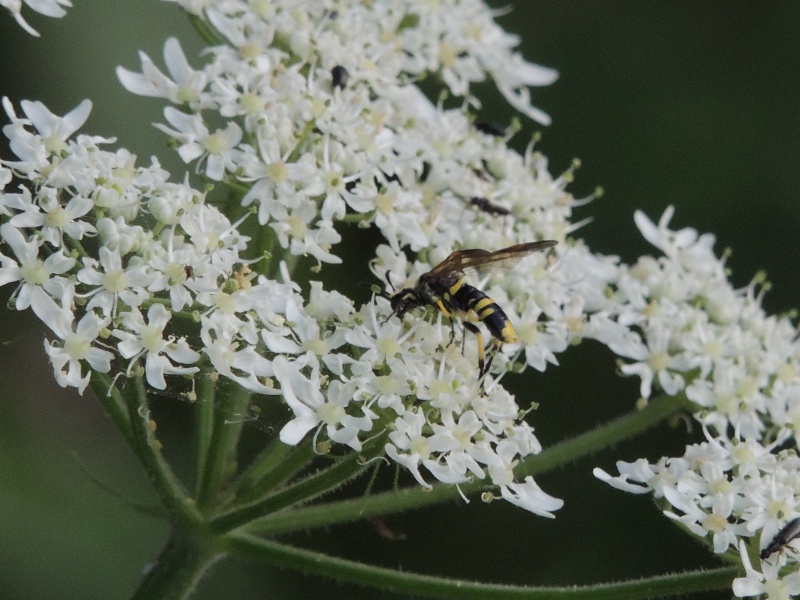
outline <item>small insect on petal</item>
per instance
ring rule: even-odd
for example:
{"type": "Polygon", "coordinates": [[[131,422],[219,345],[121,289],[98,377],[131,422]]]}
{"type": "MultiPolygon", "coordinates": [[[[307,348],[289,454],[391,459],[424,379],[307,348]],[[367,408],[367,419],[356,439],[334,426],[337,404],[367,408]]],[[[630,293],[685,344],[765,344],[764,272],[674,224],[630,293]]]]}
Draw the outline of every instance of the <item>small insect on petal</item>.
{"type": "Polygon", "coordinates": [[[491,215],[500,216],[510,215],[511,211],[503,207],[493,203],[485,197],[472,197],[470,200],[470,204],[481,211],[491,215]]]}
{"type": "Polygon", "coordinates": [[[346,87],[349,77],[349,73],[342,65],[338,65],[333,67],[331,71],[332,81],[332,86],[342,89],[346,87]]]}
{"type": "Polygon", "coordinates": [[[760,556],[761,560],[764,560],[774,553],[781,549],[792,541],[800,537],[800,518],[795,518],[787,523],[778,532],[770,543],[761,551],[760,556]]]}

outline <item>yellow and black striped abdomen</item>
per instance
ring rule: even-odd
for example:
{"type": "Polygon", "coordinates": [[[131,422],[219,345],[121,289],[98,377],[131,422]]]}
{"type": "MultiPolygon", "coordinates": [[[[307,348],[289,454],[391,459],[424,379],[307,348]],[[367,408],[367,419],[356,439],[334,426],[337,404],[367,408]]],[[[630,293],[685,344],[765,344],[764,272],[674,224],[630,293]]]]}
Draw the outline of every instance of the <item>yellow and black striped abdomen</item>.
{"type": "Polygon", "coordinates": [[[472,311],[486,326],[494,338],[504,343],[517,343],[519,339],[510,321],[505,313],[497,303],[482,291],[464,282],[463,278],[452,285],[448,291],[454,305],[458,306],[465,313],[472,311]]]}

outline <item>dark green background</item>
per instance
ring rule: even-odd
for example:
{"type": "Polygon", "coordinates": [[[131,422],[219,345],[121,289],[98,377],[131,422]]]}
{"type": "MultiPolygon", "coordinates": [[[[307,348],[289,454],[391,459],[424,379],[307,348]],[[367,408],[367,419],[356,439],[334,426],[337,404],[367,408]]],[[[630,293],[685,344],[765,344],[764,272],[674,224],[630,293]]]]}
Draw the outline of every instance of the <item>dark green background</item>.
{"type": "MultiPolygon", "coordinates": [[[[764,268],[775,286],[764,302],[771,312],[795,308],[800,247],[797,243],[800,137],[797,97],[800,80],[800,4],[792,2],[572,2],[514,2],[515,10],[499,22],[522,36],[525,57],[561,71],[557,84],[534,92],[535,103],[554,117],[538,147],[549,157],[553,172],[563,171],[576,156],[584,163],[570,189],[580,197],[602,184],[606,196],[578,212],[578,217],[593,216],[594,222],[580,232],[596,251],[632,259],[649,250],[633,226],[632,212],[639,207],[655,218],[671,203],[677,208],[674,224],[716,233],[719,252],[730,246],[733,283],[744,286],[756,271],[764,268]]],[[[147,480],[92,396],[80,397],[56,387],[43,354],[40,328],[28,315],[2,312],[3,416],[0,420],[0,587],[3,597],[22,599],[127,598],[148,562],[155,558],[168,533],[166,526],[131,509],[130,503],[155,503],[147,480]],[[86,473],[121,493],[125,502],[100,488],[86,473]]],[[[614,580],[717,564],[701,546],[679,532],[655,511],[648,498],[627,496],[599,483],[590,474],[595,464],[611,470],[615,460],[682,452],[686,428],[665,428],[538,480],[544,489],[566,501],[555,522],[534,517],[504,504],[459,503],[388,519],[389,526],[408,535],[403,543],[384,540],[363,523],[297,537],[295,543],[406,570],[512,583],[574,584],[614,580]]],[[[181,38],[191,60],[200,43],[175,5],[156,1],[79,0],[64,20],[45,19],[26,12],[43,37],[31,39],[0,10],[0,95],[42,100],[55,112],[63,113],[88,96],[95,104],[86,132],[115,137],[144,158],[156,152],[179,180],[182,170],[150,123],[161,119],[158,101],[128,96],[115,80],[115,65],[138,69],[137,49],[144,50],[161,65],[162,43],[169,34],[181,38]]],[[[586,343],[560,358],[564,366],[513,383],[522,403],[532,399],[541,405],[533,420],[545,447],[630,409],[637,395],[637,381],[615,378],[613,358],[597,346],[586,343]]],[[[329,598],[331,593],[373,599],[374,593],[231,559],[215,569],[197,598],[329,598]]],[[[182,428],[191,416],[185,403],[163,399],[164,440],[173,451],[186,441],[182,428]]],[[[487,86],[483,117],[505,123],[510,114],[487,86]]],[[[353,253],[339,272],[363,276],[365,258],[353,253]]],[[[254,438],[262,433],[256,423],[249,427],[254,438]]],[[[527,122],[522,142],[535,128],[527,122]]]]}

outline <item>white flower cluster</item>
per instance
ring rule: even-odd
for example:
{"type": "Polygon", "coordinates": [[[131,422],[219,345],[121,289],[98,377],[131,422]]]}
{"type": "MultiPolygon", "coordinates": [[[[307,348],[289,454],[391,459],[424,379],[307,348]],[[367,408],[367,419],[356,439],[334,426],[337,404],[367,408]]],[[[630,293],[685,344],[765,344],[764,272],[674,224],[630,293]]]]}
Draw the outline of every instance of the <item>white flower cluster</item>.
{"type": "Polygon", "coordinates": [[[344,219],[378,227],[395,252],[406,246],[415,252],[430,247],[452,249],[456,243],[467,243],[452,225],[453,215],[464,214],[472,196],[503,200],[506,208],[522,205],[546,235],[545,221],[562,222],[563,211],[549,217],[520,186],[530,181],[529,166],[518,161],[511,165],[503,142],[475,129],[463,110],[441,112],[425,98],[413,81],[429,73],[439,74],[454,96],[463,96],[467,106],[478,102],[468,94],[470,84],[491,76],[518,106],[543,121],[547,118],[527,103],[527,86],[551,83],[556,73],[524,62],[511,49],[518,41],[498,27],[487,7],[478,1],[429,3],[413,1],[341,2],[234,2],[184,2],[185,9],[202,12],[220,35],[220,45],[208,49],[208,62],[198,70],[192,69],[176,39],[166,41],[164,55],[169,74],[165,74],[143,53],[141,74],[118,68],[119,80],[133,93],[163,98],[174,104],[163,111],[167,124],[158,126],[175,139],[179,154],[211,180],[238,184],[244,192],[243,205],[257,205],[260,224],[273,228],[282,247],[297,255],[311,255],[323,262],[340,262],[331,248],[341,240],[334,223],[344,219]]]}
{"type": "MultiPolygon", "coordinates": [[[[653,464],[643,459],[632,463],[618,462],[619,476],[613,477],[597,468],[596,476],[616,487],[634,493],[653,493],[664,507],[665,514],[683,524],[692,533],[706,540],[716,553],[741,551],[755,559],[786,523],[800,514],[798,459],[795,449],[775,451],[784,444],[795,445],[795,432],[800,424],[800,355],[797,330],[788,317],[767,316],[760,305],[761,295],[757,279],[743,289],[734,289],[727,279],[724,260],[713,255],[713,235],[698,235],[694,229],[670,230],[668,225],[674,211],[670,207],[657,225],[638,212],[635,220],[645,238],[665,254],[661,258],[644,257],[631,266],[621,266],[613,289],[617,307],[609,324],[598,337],[625,360],[621,371],[640,376],[642,398],[650,398],[655,387],[671,396],[683,394],[697,406],[696,419],[702,424],[708,443],[688,446],[684,457],[666,457],[653,464]]],[[[748,559],[748,581],[738,580],[734,591],[748,596],[774,589],[770,597],[780,598],[781,578],[775,565],[795,564],[792,578],[797,579],[798,555],[784,551],[767,555],[762,562],[763,573],[753,570],[748,559]]]]}
{"type": "MultiPolygon", "coordinates": [[[[512,396],[489,377],[484,390],[477,380],[477,344],[453,344],[449,325],[410,316],[400,322],[382,297],[356,310],[350,300],[313,282],[307,299],[282,265],[280,281],[254,276],[247,267],[269,249],[254,247],[232,222],[189,185],[170,183],[158,164],[139,168],[130,153],[101,149],[110,140],[86,136],[71,137],[89,116],[88,100],[61,119],[36,102],[23,102],[21,118],[6,99],[3,104],[11,122],[4,130],[18,161],[2,161],[1,230],[4,243],[0,284],[17,283],[14,306],[33,310],[55,337],[46,343],[59,383],[85,390],[92,371],[131,373],[141,366],[150,386],[164,390],[170,377],[189,376],[207,367],[257,393],[280,395],[294,414],[279,436],[292,445],[311,433],[359,451],[366,440],[388,434],[385,453],[427,486],[427,476],[455,484],[480,479],[498,486],[504,499],[547,517],[563,503],[545,494],[531,478],[514,481],[515,464],[542,449],[512,396]],[[11,173],[24,184],[11,192],[11,173]]],[[[457,12],[409,3],[314,3],[300,10],[293,3],[217,2],[204,13],[228,43],[210,49],[204,69],[191,69],[176,39],[166,41],[167,77],[143,54],[141,75],[119,69],[120,80],[132,91],[166,98],[181,107],[164,110],[181,156],[208,179],[228,184],[289,253],[335,263],[336,223],[346,219],[375,225],[386,238],[372,267],[395,285],[408,276],[417,276],[458,246],[502,247],[543,238],[565,239],[574,200],[562,190],[568,178],[551,179],[545,159],[529,150],[523,157],[509,150],[501,137],[477,129],[461,108],[447,110],[430,104],[412,82],[427,70],[437,71],[456,93],[466,93],[468,84],[490,75],[519,101],[527,96],[521,87],[553,78],[510,53],[513,39],[500,33],[486,6],[462,2],[457,12]],[[420,253],[420,260],[409,269],[405,249],[420,253]],[[492,211],[471,199],[485,197],[492,211]],[[471,30],[469,40],[454,33],[471,30]]],[[[483,285],[518,324],[528,363],[542,370],[581,330],[584,303],[573,291],[594,283],[582,273],[599,262],[578,244],[563,249],[560,271],[551,279],[544,254],[526,259],[515,277],[498,276],[483,285]]],[[[495,374],[507,368],[512,347],[494,360],[495,374]]]]}
{"type": "MultiPolygon", "coordinates": [[[[227,217],[187,184],[170,183],[158,164],[138,168],[129,152],[102,150],[109,140],[86,136],[72,137],[88,116],[88,101],[61,119],[38,103],[24,102],[22,118],[4,101],[11,123],[3,129],[18,160],[0,162],[1,284],[16,282],[15,308],[31,308],[56,336],[46,344],[60,384],[85,389],[90,371],[131,373],[140,363],[149,385],[163,390],[170,378],[210,369],[256,393],[281,396],[293,413],[279,434],[284,443],[295,444],[309,435],[359,451],[367,440],[386,435],[385,453],[427,487],[429,478],[456,484],[478,479],[499,486],[504,499],[547,517],[563,503],[545,494],[532,479],[514,481],[513,466],[541,449],[519,406],[498,380],[513,365],[543,370],[573,343],[588,337],[602,342],[620,357],[622,373],[639,376],[644,400],[659,392],[693,401],[709,442],[688,447],[684,457],[618,464],[620,475],[596,474],[621,490],[654,494],[669,515],[720,553],[740,550],[754,557],[799,510],[796,454],[775,448],[791,439],[800,419],[800,375],[796,329],[789,320],[764,314],[757,281],[738,291],[728,283],[724,260],[713,254],[713,236],[669,229],[672,208],[655,224],[637,212],[638,229],[664,256],[642,258],[630,266],[594,253],[568,235],[582,224],[571,220],[576,201],[564,189],[572,174],[551,178],[546,159],[529,147],[522,156],[508,149],[505,132],[475,122],[470,84],[490,77],[518,110],[545,123],[546,117],[530,105],[527,86],[551,82],[555,73],[524,62],[513,51],[516,40],[495,25],[491,11],[478,1],[400,2],[189,0],[178,2],[220,36],[202,67],[193,68],[175,38],[165,42],[166,75],[143,53],[141,74],[119,68],[121,83],[134,93],[167,99],[162,130],[172,137],[183,161],[238,201],[238,212],[227,217]],[[254,275],[247,266],[269,254],[314,256],[319,264],[341,262],[334,249],[349,223],[375,227],[385,239],[370,264],[375,275],[395,290],[406,287],[458,248],[496,249],[547,238],[560,242],[553,253],[528,256],[513,272],[494,273],[477,284],[503,308],[519,336],[520,346],[503,345],[482,388],[477,377],[477,345],[471,336],[462,344],[435,310],[398,319],[384,296],[357,308],[349,299],[312,281],[306,298],[285,264],[269,266],[280,280],[254,275]],[[250,210],[283,250],[257,246],[238,230],[250,210]],[[414,84],[432,73],[442,79],[450,96],[434,106],[414,84]],[[12,173],[24,184],[11,192],[12,173]],[[447,109],[454,96],[462,103],[447,109]]],[[[773,566],[796,560],[781,550],[736,584],[735,590],[766,589],[781,582],[773,566]]]]}

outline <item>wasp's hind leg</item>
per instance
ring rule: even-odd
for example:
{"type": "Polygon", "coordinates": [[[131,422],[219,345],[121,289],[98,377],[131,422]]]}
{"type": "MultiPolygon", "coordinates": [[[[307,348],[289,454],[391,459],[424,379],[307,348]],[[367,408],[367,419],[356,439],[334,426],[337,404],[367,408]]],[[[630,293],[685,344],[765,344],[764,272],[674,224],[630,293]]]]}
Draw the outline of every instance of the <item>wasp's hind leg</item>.
{"type": "Polygon", "coordinates": [[[477,337],[478,351],[478,356],[479,378],[482,383],[482,380],[487,368],[483,343],[483,338],[480,330],[478,326],[468,321],[463,321],[463,327],[473,333],[477,337]]]}
{"type": "Polygon", "coordinates": [[[493,339],[492,347],[485,362],[485,366],[481,374],[481,385],[483,385],[483,379],[490,369],[493,360],[496,355],[499,351],[503,343],[496,339],[493,339]]]}

